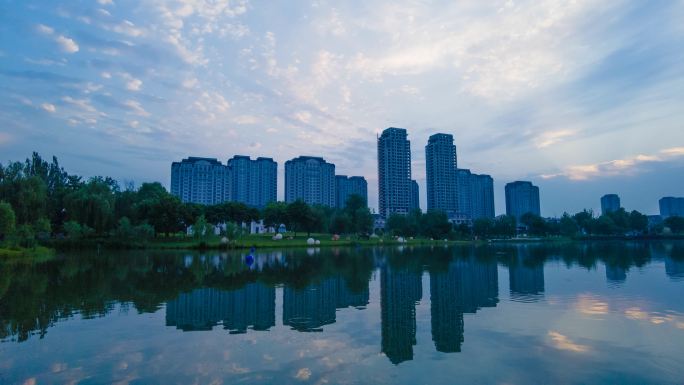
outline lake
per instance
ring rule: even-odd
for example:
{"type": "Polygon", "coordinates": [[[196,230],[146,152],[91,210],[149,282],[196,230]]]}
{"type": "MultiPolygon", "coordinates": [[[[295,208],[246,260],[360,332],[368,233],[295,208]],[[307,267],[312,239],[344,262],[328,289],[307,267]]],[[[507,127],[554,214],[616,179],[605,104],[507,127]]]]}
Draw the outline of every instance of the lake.
{"type": "Polygon", "coordinates": [[[504,244],[477,246],[294,249],[229,252],[126,251],[101,253],[64,253],[44,263],[0,263],[0,384],[342,384],[529,383],[684,384],[684,242],[667,242],[611,242],[552,244],[504,244]]]}

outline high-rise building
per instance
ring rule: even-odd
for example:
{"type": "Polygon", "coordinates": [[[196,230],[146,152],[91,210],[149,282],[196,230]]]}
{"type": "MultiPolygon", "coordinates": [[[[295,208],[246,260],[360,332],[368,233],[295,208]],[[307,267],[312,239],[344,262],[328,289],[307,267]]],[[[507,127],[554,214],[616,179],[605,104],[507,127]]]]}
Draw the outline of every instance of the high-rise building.
{"type": "Polygon", "coordinates": [[[659,200],[659,204],[660,214],[663,219],[673,216],[677,216],[684,217],[684,197],[664,197],[659,200]]]}
{"type": "Polygon", "coordinates": [[[394,213],[405,214],[409,212],[411,205],[411,161],[410,142],[407,138],[407,133],[405,129],[392,127],[384,130],[378,138],[378,168],[379,190],[379,210],[381,215],[386,218],[394,213]]]}
{"type": "Polygon", "coordinates": [[[470,192],[471,202],[471,218],[472,220],[483,218],[493,219],[495,216],[493,179],[490,175],[482,174],[471,174],[470,192]]]}
{"type": "Polygon", "coordinates": [[[600,201],[601,203],[601,210],[604,215],[609,212],[613,212],[619,210],[621,206],[620,203],[620,197],[616,194],[607,194],[602,196],[600,201]]]}
{"type": "Polygon", "coordinates": [[[420,196],[419,191],[419,187],[418,183],[414,180],[410,180],[410,202],[409,209],[412,210],[420,210],[420,203],[419,199],[420,196]]]}
{"type": "Polygon", "coordinates": [[[458,210],[457,177],[457,161],[456,146],[454,145],[453,136],[449,134],[438,133],[429,137],[428,143],[425,148],[426,160],[427,194],[427,211],[436,210],[453,213],[458,210]]]}
{"type": "Polygon", "coordinates": [[[231,198],[230,200],[243,203],[252,207],[263,208],[269,203],[277,200],[277,163],[273,159],[260,157],[253,161],[247,156],[236,155],[227,162],[229,170],[230,168],[231,182],[231,198]]]}
{"type": "Polygon", "coordinates": [[[505,188],[506,210],[507,215],[514,216],[519,223],[523,214],[531,213],[540,216],[540,209],[539,188],[528,181],[517,181],[506,184],[505,188]]]}
{"type": "Polygon", "coordinates": [[[335,175],[336,187],[336,207],[341,208],[345,208],[346,202],[350,195],[358,195],[362,197],[367,204],[368,200],[367,183],[364,177],[360,176],[356,176],[348,177],[344,175],[335,175]]]}
{"type": "Polygon", "coordinates": [[[301,200],[310,205],[322,205],[333,207],[336,205],[335,183],[335,165],[327,162],[320,157],[301,156],[285,162],[285,201],[289,203],[297,200],[301,200]]]}
{"type": "Polygon", "coordinates": [[[494,206],[493,180],[490,175],[482,174],[473,174],[467,169],[457,169],[458,203],[458,212],[465,215],[469,219],[473,220],[481,218],[486,218],[493,219],[495,215],[494,206]]]}
{"type": "Polygon", "coordinates": [[[171,193],[180,198],[182,202],[189,203],[194,203],[206,205],[212,205],[224,202],[231,199],[231,189],[230,172],[229,168],[214,158],[189,157],[179,162],[173,162],[171,168],[171,193]]]}

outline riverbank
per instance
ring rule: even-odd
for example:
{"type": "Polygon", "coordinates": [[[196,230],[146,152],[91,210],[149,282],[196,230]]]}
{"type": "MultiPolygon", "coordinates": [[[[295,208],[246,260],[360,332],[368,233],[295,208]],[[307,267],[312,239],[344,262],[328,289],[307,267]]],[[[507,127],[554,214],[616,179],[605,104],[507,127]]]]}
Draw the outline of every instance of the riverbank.
{"type": "Polygon", "coordinates": [[[31,248],[23,248],[19,247],[15,248],[0,248],[0,260],[5,261],[16,261],[30,259],[33,261],[42,261],[47,260],[53,257],[55,253],[54,249],[42,246],[38,246],[31,248]]]}

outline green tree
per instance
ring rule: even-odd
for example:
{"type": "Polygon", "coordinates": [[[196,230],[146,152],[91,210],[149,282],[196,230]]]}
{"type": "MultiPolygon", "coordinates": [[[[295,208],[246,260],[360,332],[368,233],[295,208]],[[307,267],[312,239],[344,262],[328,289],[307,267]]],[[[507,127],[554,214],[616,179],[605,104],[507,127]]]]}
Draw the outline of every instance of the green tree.
{"type": "Polygon", "coordinates": [[[31,225],[26,224],[22,224],[17,227],[16,232],[16,237],[18,241],[20,246],[25,248],[34,247],[36,244],[35,233],[31,225]]]}
{"type": "Polygon", "coordinates": [[[52,230],[50,221],[47,218],[43,217],[37,220],[33,225],[33,229],[38,239],[46,239],[50,237],[52,230]]]}
{"type": "Polygon", "coordinates": [[[9,203],[0,201],[0,242],[8,236],[12,235],[15,229],[16,219],[14,211],[9,203]]]}
{"type": "Polygon", "coordinates": [[[672,216],[667,218],[666,218],[664,222],[666,226],[670,228],[670,229],[673,233],[678,234],[684,232],[684,217],[676,216],[672,216]]]}
{"type": "Polygon", "coordinates": [[[452,230],[452,226],[448,219],[447,214],[442,211],[432,210],[422,215],[420,222],[420,234],[433,239],[440,239],[447,238],[452,230]]]}
{"type": "Polygon", "coordinates": [[[488,218],[479,218],[473,221],[473,234],[478,237],[483,238],[489,238],[493,234],[494,226],[494,221],[488,218]]]}
{"type": "Polygon", "coordinates": [[[593,229],[592,230],[593,224],[593,212],[589,210],[589,211],[585,209],[581,212],[574,214],[573,218],[579,229],[579,230],[585,234],[591,234],[593,229]]]}
{"type": "Polygon", "coordinates": [[[571,237],[577,235],[579,228],[575,220],[568,213],[564,213],[560,220],[560,232],[562,235],[571,237]]]}
{"type": "Polygon", "coordinates": [[[118,184],[111,178],[94,177],[78,189],[66,195],[65,200],[65,205],[69,218],[94,229],[97,233],[101,234],[112,228],[114,223],[114,206],[115,192],[118,191],[118,184]]]}
{"type": "Polygon", "coordinates": [[[648,229],[648,217],[635,210],[633,210],[629,215],[629,226],[630,230],[640,233],[645,233],[648,229]]]}
{"type": "Polygon", "coordinates": [[[298,231],[304,230],[310,226],[308,226],[310,222],[313,215],[312,214],[310,208],[303,200],[297,200],[287,205],[287,211],[286,209],[288,221],[287,227],[293,231],[296,237],[297,230],[298,231]]]}
{"type": "Polygon", "coordinates": [[[336,234],[344,234],[350,232],[352,229],[351,219],[349,217],[345,212],[336,212],[331,219],[329,229],[331,233],[336,234]]]}
{"type": "Polygon", "coordinates": [[[287,209],[288,205],[283,202],[269,202],[263,210],[262,217],[266,226],[273,227],[277,232],[279,225],[287,223],[287,209]]]}
{"type": "Polygon", "coordinates": [[[545,220],[539,216],[532,213],[527,213],[521,216],[521,223],[527,227],[527,231],[531,234],[540,236],[547,235],[548,231],[548,227],[545,220]]]}
{"type": "Polygon", "coordinates": [[[205,239],[212,235],[213,235],[213,225],[208,222],[207,221],[204,215],[200,215],[196,222],[193,224],[192,229],[193,233],[193,237],[197,239],[205,239]]]}
{"type": "Polygon", "coordinates": [[[494,235],[505,237],[513,237],[516,235],[517,223],[515,216],[503,215],[496,218],[494,222],[494,226],[492,231],[494,235]]]}

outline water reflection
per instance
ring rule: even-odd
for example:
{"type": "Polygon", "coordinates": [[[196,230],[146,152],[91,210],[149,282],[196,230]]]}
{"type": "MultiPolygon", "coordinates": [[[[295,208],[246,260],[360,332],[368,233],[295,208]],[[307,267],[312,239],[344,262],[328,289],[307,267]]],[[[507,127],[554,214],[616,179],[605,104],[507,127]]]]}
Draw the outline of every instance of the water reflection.
{"type": "MultiPolygon", "coordinates": [[[[512,301],[535,302],[545,297],[545,263],[550,262],[592,270],[602,263],[605,267],[605,278],[608,283],[625,283],[632,270],[658,260],[672,281],[684,280],[684,243],[589,243],[561,245],[502,245],[477,247],[320,249],[254,252],[192,254],[160,252],[129,252],[97,256],[74,254],[43,263],[0,264],[0,338],[4,341],[24,341],[34,336],[41,338],[57,323],[71,319],[76,315],[91,318],[107,315],[117,304],[141,313],[155,313],[165,306],[165,325],[184,331],[206,331],[221,326],[231,334],[242,334],[251,330],[272,332],[278,321],[289,328],[288,333],[323,332],[336,323],[340,310],[352,307],[366,313],[373,300],[369,284],[377,278],[379,287],[380,350],[393,365],[413,360],[417,333],[416,306],[423,298],[423,273],[428,272],[431,337],[436,351],[446,353],[460,352],[465,342],[466,327],[463,314],[474,314],[483,308],[495,308],[499,302],[499,267],[508,269],[510,296],[512,301]],[[282,320],[276,320],[277,293],[282,293],[282,320]],[[248,253],[255,258],[245,263],[248,253]]],[[[585,298],[581,303],[584,315],[606,314],[608,306],[585,298]]],[[[555,334],[550,338],[556,342],[565,340],[555,334]]]]}
{"type": "Polygon", "coordinates": [[[166,326],[174,326],[184,331],[210,330],[220,323],[232,333],[244,333],[249,328],[256,330],[266,330],[275,325],[275,289],[260,283],[247,283],[244,288],[229,291],[206,288],[196,289],[188,293],[182,293],[175,299],[168,302],[166,308],[166,326]]]}

